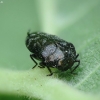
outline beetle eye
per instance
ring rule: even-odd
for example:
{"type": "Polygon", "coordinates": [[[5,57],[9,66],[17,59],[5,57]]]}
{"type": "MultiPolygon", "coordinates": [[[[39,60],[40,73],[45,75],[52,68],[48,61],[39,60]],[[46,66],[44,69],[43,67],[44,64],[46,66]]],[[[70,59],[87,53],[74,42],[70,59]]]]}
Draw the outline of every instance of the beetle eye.
{"type": "Polygon", "coordinates": [[[32,38],[28,39],[26,41],[26,46],[29,47],[31,43],[31,41],[34,39],[32,38]]]}

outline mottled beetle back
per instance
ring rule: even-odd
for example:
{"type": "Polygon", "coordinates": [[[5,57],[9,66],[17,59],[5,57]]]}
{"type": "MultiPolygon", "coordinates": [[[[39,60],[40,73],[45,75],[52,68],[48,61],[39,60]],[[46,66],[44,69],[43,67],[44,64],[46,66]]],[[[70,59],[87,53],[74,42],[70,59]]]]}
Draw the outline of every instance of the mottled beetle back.
{"type": "Polygon", "coordinates": [[[80,62],[80,60],[77,60],[77,58],[79,55],[80,54],[76,55],[76,51],[74,46],[73,44],[66,41],[57,37],[58,36],[48,34],[41,32],[37,32],[29,33],[28,31],[28,34],[26,38],[26,46],[32,54],[30,55],[31,59],[35,62],[36,65],[33,67],[36,67],[38,63],[34,60],[36,59],[40,61],[39,66],[40,67],[45,68],[43,67],[47,67],[50,72],[49,76],[53,74],[50,68],[51,67],[56,68],[60,70],[65,71],[69,69],[71,69],[71,73],[72,72],[79,66],[80,62]],[[75,62],[79,62],[78,63],[72,70],[72,67],[75,62]]]}

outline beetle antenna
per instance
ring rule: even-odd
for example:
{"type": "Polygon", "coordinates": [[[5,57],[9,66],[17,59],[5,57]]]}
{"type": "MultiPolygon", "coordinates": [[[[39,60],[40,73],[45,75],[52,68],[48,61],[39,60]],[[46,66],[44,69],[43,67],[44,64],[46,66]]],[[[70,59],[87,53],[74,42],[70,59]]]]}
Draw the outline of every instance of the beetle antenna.
{"type": "Polygon", "coordinates": [[[30,28],[27,33],[27,36],[30,36],[30,28]]]}

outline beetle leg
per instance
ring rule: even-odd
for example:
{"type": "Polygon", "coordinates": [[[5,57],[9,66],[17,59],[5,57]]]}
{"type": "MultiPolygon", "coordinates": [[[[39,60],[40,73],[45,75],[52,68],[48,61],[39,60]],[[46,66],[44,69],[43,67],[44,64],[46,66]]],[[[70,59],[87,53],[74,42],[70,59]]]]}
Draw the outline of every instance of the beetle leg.
{"type": "Polygon", "coordinates": [[[80,64],[80,60],[75,60],[75,62],[79,62],[78,63],[71,72],[72,74],[73,72],[80,64]]]}
{"type": "Polygon", "coordinates": [[[76,59],[79,55],[78,53],[75,58],[76,59]]]}
{"type": "Polygon", "coordinates": [[[40,61],[39,65],[41,65],[37,67],[41,68],[45,68],[45,66],[42,61],[41,63],[40,61]]]}
{"type": "Polygon", "coordinates": [[[33,68],[32,66],[32,69],[36,67],[38,63],[34,60],[34,54],[30,54],[30,58],[34,61],[35,64],[33,68]]]}
{"type": "Polygon", "coordinates": [[[37,66],[40,68],[45,68],[45,66],[37,66]]]}
{"type": "Polygon", "coordinates": [[[53,73],[49,67],[47,67],[50,73],[51,74],[46,75],[48,76],[52,76],[53,74],[53,73]]]}

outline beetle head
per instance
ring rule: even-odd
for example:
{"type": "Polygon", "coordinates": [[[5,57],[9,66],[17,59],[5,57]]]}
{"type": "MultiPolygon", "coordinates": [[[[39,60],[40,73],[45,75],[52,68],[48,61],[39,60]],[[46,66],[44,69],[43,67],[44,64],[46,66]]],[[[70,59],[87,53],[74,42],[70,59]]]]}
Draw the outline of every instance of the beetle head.
{"type": "Polygon", "coordinates": [[[33,39],[34,33],[30,33],[30,31],[28,31],[27,33],[26,42],[25,40],[26,46],[29,50],[30,51],[32,52],[32,46],[33,48],[32,44],[34,37],[33,39]]]}

